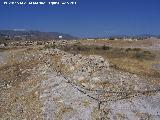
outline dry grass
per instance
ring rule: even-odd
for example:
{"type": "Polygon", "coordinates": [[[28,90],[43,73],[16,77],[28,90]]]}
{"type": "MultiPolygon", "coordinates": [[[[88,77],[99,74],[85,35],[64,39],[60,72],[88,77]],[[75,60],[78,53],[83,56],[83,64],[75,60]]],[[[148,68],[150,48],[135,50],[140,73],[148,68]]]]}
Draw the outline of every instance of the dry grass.
{"type": "Polygon", "coordinates": [[[29,81],[27,81],[20,84],[17,84],[8,89],[5,89],[1,90],[1,98],[3,98],[3,101],[0,102],[1,106],[0,110],[0,114],[1,118],[8,119],[6,118],[13,119],[25,119],[23,118],[32,119],[42,119],[41,112],[41,105],[39,99],[39,91],[38,93],[39,88],[34,86],[36,86],[39,84],[38,80],[35,80],[40,78],[33,78],[29,81]]]}
{"type": "Polygon", "coordinates": [[[96,83],[96,86],[99,87],[100,86],[104,89],[110,87],[114,88],[113,87],[113,84],[110,83],[106,81],[102,82],[100,82],[96,83]]]}
{"type": "Polygon", "coordinates": [[[40,80],[44,77],[40,76],[36,76],[32,75],[32,69],[38,65],[39,63],[39,61],[35,59],[36,60],[24,61],[18,61],[15,59],[17,56],[21,56],[25,54],[26,53],[20,52],[19,54],[19,51],[17,55],[16,53],[16,57],[10,56],[8,60],[7,59],[7,64],[3,65],[0,66],[0,86],[1,84],[0,91],[0,99],[1,97],[0,106],[0,118],[5,119],[31,119],[42,119],[41,110],[41,106],[39,98],[39,90],[40,80]]]}
{"type": "Polygon", "coordinates": [[[157,78],[160,78],[160,72],[158,70],[154,69],[153,68],[153,64],[160,64],[160,60],[157,60],[156,57],[157,54],[148,54],[148,53],[143,55],[143,52],[139,57],[139,53],[138,52],[127,52],[124,50],[119,50],[119,52],[117,48],[117,50],[106,51],[102,50],[82,51],[80,52],[81,54],[88,55],[94,54],[102,56],[109,61],[110,65],[111,66],[115,68],[123,71],[128,72],[135,74],[146,76],[157,78]],[[138,53],[138,55],[136,54],[138,53]]]}
{"type": "Polygon", "coordinates": [[[10,61],[5,65],[2,65],[0,68],[0,76],[1,80],[0,83],[1,85],[6,84],[4,85],[11,84],[12,86],[20,83],[21,82],[26,80],[28,76],[29,77],[31,74],[31,72],[27,70],[30,70],[37,66],[39,62],[38,60],[25,61],[21,62],[17,61],[14,61],[14,59],[10,59],[12,60],[10,61]]]}
{"type": "Polygon", "coordinates": [[[152,43],[150,40],[148,43],[148,40],[144,41],[109,41],[99,40],[96,42],[102,43],[100,44],[104,46],[98,46],[100,45],[98,44],[91,45],[93,41],[81,41],[81,43],[74,44],[69,46],[64,47],[66,48],[61,48],[64,50],[75,54],[79,53],[85,55],[98,55],[102,56],[108,60],[110,64],[110,66],[114,67],[114,68],[135,74],[156,78],[160,78],[160,73],[158,70],[154,69],[153,68],[153,64],[160,64],[160,57],[158,52],[156,51],[149,51],[138,48],[128,48],[129,44],[132,45],[136,44],[139,45],[151,45],[152,43]],[[111,47],[105,46],[104,45],[103,42],[112,44],[116,44],[112,46],[116,46],[117,45],[119,47],[111,47]],[[122,47],[124,44],[125,48],[119,48],[122,47]]]}
{"type": "Polygon", "coordinates": [[[83,103],[83,104],[85,107],[89,107],[90,103],[88,100],[84,100],[83,103]]]}
{"type": "Polygon", "coordinates": [[[138,118],[142,119],[149,120],[153,119],[151,115],[147,113],[143,113],[136,111],[134,111],[134,113],[138,118]]]}
{"type": "Polygon", "coordinates": [[[63,116],[65,113],[72,112],[73,110],[73,108],[69,106],[66,106],[62,105],[56,114],[56,120],[62,120],[63,116]]]}
{"type": "Polygon", "coordinates": [[[158,70],[154,70],[152,67],[153,64],[157,64],[160,63],[160,62],[155,61],[141,60],[143,61],[139,60],[125,57],[123,58],[109,58],[109,63],[115,67],[115,68],[128,72],[140,75],[150,76],[151,77],[160,78],[160,72],[158,70]]]}
{"type": "Polygon", "coordinates": [[[111,40],[103,40],[99,39],[97,40],[81,40],[80,43],[84,45],[95,45],[102,46],[104,45],[109,46],[122,48],[125,47],[123,48],[130,47],[141,47],[141,45],[145,46],[146,47],[153,45],[153,43],[156,44],[160,44],[160,40],[150,40],[152,39],[148,40],[150,39],[146,40],[132,41],[117,40],[119,41],[111,40]]]}

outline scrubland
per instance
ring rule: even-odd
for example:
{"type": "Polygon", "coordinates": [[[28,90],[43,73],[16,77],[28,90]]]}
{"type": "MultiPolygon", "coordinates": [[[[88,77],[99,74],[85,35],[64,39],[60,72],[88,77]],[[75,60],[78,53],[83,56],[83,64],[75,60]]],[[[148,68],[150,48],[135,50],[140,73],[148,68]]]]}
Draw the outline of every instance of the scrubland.
{"type": "Polygon", "coordinates": [[[92,41],[83,40],[75,42],[70,41],[63,44],[52,44],[15,47],[3,48],[0,49],[0,107],[0,119],[18,120],[27,119],[55,119],[59,120],[64,119],[89,119],[96,120],[102,119],[106,120],[111,119],[153,119],[158,120],[160,115],[159,110],[159,99],[160,71],[159,67],[160,61],[160,54],[159,50],[155,49],[155,44],[158,45],[159,41],[154,42],[152,41],[120,41],[100,40],[92,41]],[[99,92],[105,90],[109,92],[102,92],[99,96],[99,92]],[[138,91],[142,91],[139,94],[138,91]]]}

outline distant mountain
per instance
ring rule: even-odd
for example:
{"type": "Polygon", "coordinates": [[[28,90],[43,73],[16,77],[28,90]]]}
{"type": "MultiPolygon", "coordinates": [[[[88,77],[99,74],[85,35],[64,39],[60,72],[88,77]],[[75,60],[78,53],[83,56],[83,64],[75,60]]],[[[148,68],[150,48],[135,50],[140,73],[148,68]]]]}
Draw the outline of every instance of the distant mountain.
{"type": "Polygon", "coordinates": [[[10,30],[0,30],[0,41],[1,39],[14,40],[58,40],[60,35],[61,37],[62,35],[62,39],[69,40],[75,39],[77,38],[70,35],[62,33],[54,32],[49,32],[33,31],[26,31],[10,30]]]}

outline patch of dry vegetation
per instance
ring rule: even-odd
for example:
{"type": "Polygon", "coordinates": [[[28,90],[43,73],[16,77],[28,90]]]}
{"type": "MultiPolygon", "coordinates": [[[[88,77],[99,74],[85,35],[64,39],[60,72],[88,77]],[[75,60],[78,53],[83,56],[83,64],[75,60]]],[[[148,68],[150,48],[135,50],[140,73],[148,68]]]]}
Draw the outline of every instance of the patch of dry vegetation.
{"type": "Polygon", "coordinates": [[[66,106],[62,105],[59,109],[57,113],[56,114],[56,120],[62,120],[64,114],[66,114],[74,110],[73,109],[73,108],[69,106],[66,106]]]}
{"type": "Polygon", "coordinates": [[[152,68],[152,64],[157,63],[156,61],[149,61],[145,60],[141,61],[136,59],[126,58],[111,58],[110,57],[109,62],[112,64],[114,68],[128,72],[135,74],[147,76],[156,78],[160,78],[160,73],[159,71],[152,68]]]}
{"type": "Polygon", "coordinates": [[[154,40],[156,39],[152,40],[148,39],[149,40],[144,40],[132,41],[118,40],[105,40],[100,39],[96,40],[82,40],[79,42],[83,45],[94,45],[103,46],[103,45],[115,47],[121,48],[125,47],[123,48],[129,47],[127,48],[132,47],[140,47],[145,46],[143,47],[148,47],[154,44],[160,44],[160,40],[154,40]]]}
{"type": "Polygon", "coordinates": [[[36,76],[32,75],[32,69],[36,67],[39,63],[39,61],[35,59],[23,61],[19,61],[15,59],[17,56],[21,56],[25,54],[23,52],[19,52],[13,58],[12,54],[9,58],[8,56],[7,64],[4,64],[0,66],[0,118],[5,119],[14,119],[18,120],[23,119],[42,119],[41,110],[41,106],[39,98],[39,90],[40,80],[44,77],[40,76],[36,76]]]}
{"type": "Polygon", "coordinates": [[[35,78],[37,77],[33,78],[29,78],[31,79],[25,82],[22,82],[11,87],[12,88],[8,88],[1,90],[1,96],[0,94],[1,99],[0,106],[1,104],[0,111],[0,118],[7,119],[18,119],[16,120],[25,119],[42,119],[41,112],[41,105],[39,99],[39,87],[38,85],[39,83],[37,79],[41,79],[40,78],[35,78]]]}
{"type": "MultiPolygon", "coordinates": [[[[155,78],[160,78],[160,72],[152,67],[153,64],[160,64],[160,60],[158,58],[158,60],[156,59],[158,55],[157,53],[152,51],[148,51],[138,48],[119,48],[111,47],[104,45],[103,46],[93,45],[84,45],[80,43],[78,43],[70,45],[60,48],[71,53],[77,54],[90,55],[98,55],[102,56],[108,60],[110,64],[110,66],[116,69],[122,70],[126,72],[129,72],[135,74],[152,77],[155,78]]],[[[116,43],[118,44],[134,42],[132,41],[122,41],[119,43],[120,42],[116,43]]],[[[115,43],[118,41],[114,41],[112,41],[115,43]]],[[[90,41],[87,41],[88,43],[89,44],[90,41]]],[[[145,40],[144,42],[146,43],[145,40]]]]}

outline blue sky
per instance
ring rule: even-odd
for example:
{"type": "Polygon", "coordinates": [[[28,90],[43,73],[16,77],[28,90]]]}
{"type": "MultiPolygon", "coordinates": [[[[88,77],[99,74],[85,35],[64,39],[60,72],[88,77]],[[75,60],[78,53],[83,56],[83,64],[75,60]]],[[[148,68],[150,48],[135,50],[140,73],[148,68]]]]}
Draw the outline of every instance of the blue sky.
{"type": "MultiPolygon", "coordinates": [[[[160,0],[63,0],[66,1],[77,1],[77,5],[55,6],[48,6],[50,5],[42,6],[9,6],[0,5],[0,29],[22,29],[35,30],[46,31],[61,32],[70,34],[75,36],[86,37],[95,37],[113,35],[118,35],[123,34],[127,35],[148,34],[160,34],[160,0]]],[[[59,1],[61,0],[38,0],[40,1],[59,1]]],[[[18,1],[28,1],[26,0],[17,0],[18,1]]],[[[29,1],[39,1],[37,0],[28,0],[29,1]]],[[[3,0],[1,0],[1,4],[4,0],[3,0]]],[[[5,0],[6,2],[11,0],[5,0]]]]}

